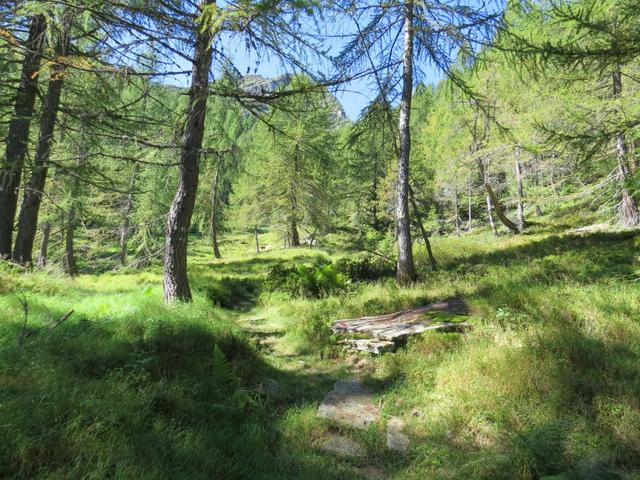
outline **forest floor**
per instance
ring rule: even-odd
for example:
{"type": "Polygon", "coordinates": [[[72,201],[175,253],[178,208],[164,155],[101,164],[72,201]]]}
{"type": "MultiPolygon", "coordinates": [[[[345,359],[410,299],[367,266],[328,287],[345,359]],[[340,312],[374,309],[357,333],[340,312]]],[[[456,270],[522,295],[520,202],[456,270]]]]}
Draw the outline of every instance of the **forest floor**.
{"type": "Polygon", "coordinates": [[[304,298],[264,287],[272,267],[333,260],[346,254],[315,249],[274,250],[250,254],[250,240],[238,238],[225,246],[225,259],[215,261],[206,246],[195,243],[190,259],[193,304],[166,306],[162,303],[161,266],[104,273],[85,273],[71,280],[55,269],[27,274],[7,264],[0,265],[0,466],[1,478],[303,479],[385,478],[401,479],[482,478],[640,478],[640,233],[634,231],[569,233],[550,224],[538,226],[528,235],[492,237],[484,231],[453,238],[434,238],[434,249],[441,266],[439,273],[422,272],[422,282],[399,289],[391,278],[353,282],[324,298],[304,298]],[[459,296],[468,302],[473,329],[465,334],[428,332],[411,339],[397,352],[376,357],[342,351],[328,327],[333,320],[386,313],[459,296]],[[380,415],[365,430],[317,416],[319,405],[340,379],[360,379],[380,415]],[[405,453],[387,449],[387,423],[399,420],[411,443],[405,453]],[[73,309],[72,315],[58,326],[51,325],[73,309]],[[353,456],[339,454],[351,447],[353,456]]]}

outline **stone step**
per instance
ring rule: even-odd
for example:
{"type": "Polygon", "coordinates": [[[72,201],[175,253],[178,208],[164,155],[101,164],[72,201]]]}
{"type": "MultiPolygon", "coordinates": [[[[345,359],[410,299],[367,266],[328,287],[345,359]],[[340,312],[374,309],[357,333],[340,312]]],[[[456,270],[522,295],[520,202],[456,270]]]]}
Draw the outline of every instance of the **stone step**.
{"type": "Polygon", "coordinates": [[[373,339],[346,339],[339,342],[338,343],[347,347],[353,350],[379,355],[383,353],[395,351],[396,345],[393,341],[373,339]]]}

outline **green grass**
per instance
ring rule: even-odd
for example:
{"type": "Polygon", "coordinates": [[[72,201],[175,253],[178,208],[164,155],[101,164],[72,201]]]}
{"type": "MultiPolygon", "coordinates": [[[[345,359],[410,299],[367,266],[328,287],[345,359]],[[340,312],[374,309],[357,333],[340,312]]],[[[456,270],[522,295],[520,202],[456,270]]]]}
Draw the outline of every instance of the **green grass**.
{"type": "Polygon", "coordinates": [[[388,478],[408,479],[475,478],[533,479],[556,475],[560,478],[640,478],[640,233],[616,232],[582,235],[558,234],[550,222],[527,235],[494,238],[482,232],[457,238],[435,238],[433,244],[441,269],[431,274],[421,252],[417,255],[423,281],[401,289],[390,279],[354,283],[342,293],[319,299],[301,298],[262,288],[269,268],[279,264],[293,265],[346,255],[312,249],[272,250],[254,255],[249,237],[223,245],[224,260],[214,261],[207,246],[196,244],[190,253],[190,273],[196,301],[189,305],[166,306],[162,303],[161,268],[85,275],[70,280],[55,270],[27,274],[5,264],[0,269],[0,478],[265,478],[368,478],[368,463],[386,471],[388,478]],[[399,352],[367,360],[363,373],[383,404],[383,419],[366,432],[353,431],[314,417],[317,404],[335,380],[350,370],[330,331],[332,320],[384,313],[454,297],[466,298],[473,330],[462,335],[430,333],[410,340],[399,352]],[[367,459],[347,460],[323,453],[318,446],[327,433],[338,430],[360,440],[367,449],[367,459]],[[409,453],[403,457],[384,450],[384,417],[400,415],[412,440],[409,453]],[[54,330],[46,327],[72,309],[74,313],[54,330]],[[274,352],[258,343],[266,336],[275,338],[274,352]],[[25,329],[20,295],[27,299],[29,310],[25,329]]]}

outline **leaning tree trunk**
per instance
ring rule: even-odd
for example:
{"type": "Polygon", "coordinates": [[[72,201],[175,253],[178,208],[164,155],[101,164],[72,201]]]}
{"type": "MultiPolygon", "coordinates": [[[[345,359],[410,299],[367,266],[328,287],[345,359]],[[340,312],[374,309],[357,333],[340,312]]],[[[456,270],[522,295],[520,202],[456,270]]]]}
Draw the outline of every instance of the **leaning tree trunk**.
{"type": "MultiPolygon", "coordinates": [[[[615,134],[617,160],[618,163],[616,179],[619,185],[621,196],[621,201],[619,207],[619,222],[622,226],[629,227],[640,224],[640,212],[636,201],[632,194],[627,187],[627,181],[630,174],[627,162],[628,152],[624,133],[620,131],[615,134]]],[[[620,68],[616,68],[613,73],[613,92],[615,98],[619,98],[622,92],[622,81],[620,68]]]]}
{"type": "MultiPolygon", "coordinates": [[[[25,190],[18,221],[18,228],[13,255],[14,261],[23,264],[31,264],[40,208],[46,181],[53,138],[64,80],[65,66],[56,62],[52,68],[51,77],[48,84],[47,93],[42,110],[39,138],[31,176],[25,190]]],[[[68,28],[65,27],[56,49],[56,55],[60,58],[64,57],[68,49],[68,28]]]]}
{"type": "Polygon", "coordinates": [[[11,253],[14,222],[17,207],[19,186],[28,145],[29,132],[37,91],[38,76],[45,39],[46,21],[44,15],[38,15],[32,19],[27,40],[20,81],[8,130],[5,154],[0,171],[0,257],[10,257],[11,253]]]}
{"type": "Polygon", "coordinates": [[[496,215],[502,224],[514,233],[521,233],[517,225],[515,224],[508,218],[500,204],[499,200],[492,188],[485,173],[484,165],[482,159],[478,159],[477,161],[487,194],[490,199],[490,203],[493,207],[496,213],[496,215]]]}
{"type": "Polygon", "coordinates": [[[524,231],[525,227],[524,208],[524,195],[523,178],[522,167],[520,161],[520,148],[516,146],[516,152],[515,169],[517,181],[517,227],[520,232],[524,231]]]}
{"type": "Polygon", "coordinates": [[[39,254],[38,258],[37,265],[39,269],[43,269],[47,265],[48,249],[49,241],[50,237],[51,225],[49,221],[48,221],[43,224],[42,229],[42,240],[39,254]]]}
{"type": "Polygon", "coordinates": [[[219,247],[218,234],[218,218],[220,205],[219,204],[219,190],[218,186],[219,182],[219,167],[216,166],[215,176],[211,188],[211,214],[210,218],[211,230],[211,236],[213,252],[216,259],[222,258],[219,247]]]}
{"type": "Polygon", "coordinates": [[[413,77],[413,13],[414,8],[413,1],[407,1],[404,5],[404,40],[403,63],[403,87],[399,118],[399,129],[400,151],[397,168],[396,195],[396,232],[398,247],[398,254],[396,276],[397,282],[402,285],[413,282],[416,278],[413,256],[409,210],[409,163],[411,143],[410,130],[410,115],[412,99],[413,77]]]}
{"type": "Polygon", "coordinates": [[[409,192],[409,196],[412,208],[416,217],[417,223],[425,244],[432,271],[437,271],[437,263],[434,256],[430,240],[429,235],[425,229],[423,224],[422,217],[417,204],[414,197],[413,191],[410,187],[409,192]]]}
{"type": "MultiPolygon", "coordinates": [[[[167,303],[178,301],[191,301],[192,297],[187,274],[187,256],[188,234],[195,203],[199,172],[199,160],[203,137],[208,90],[208,77],[212,61],[212,30],[206,25],[197,25],[192,73],[192,82],[189,94],[189,103],[181,150],[179,169],[179,180],[177,190],[169,212],[165,236],[164,275],[164,298],[167,303]]],[[[201,0],[201,7],[215,4],[215,0],[201,0]]]]}

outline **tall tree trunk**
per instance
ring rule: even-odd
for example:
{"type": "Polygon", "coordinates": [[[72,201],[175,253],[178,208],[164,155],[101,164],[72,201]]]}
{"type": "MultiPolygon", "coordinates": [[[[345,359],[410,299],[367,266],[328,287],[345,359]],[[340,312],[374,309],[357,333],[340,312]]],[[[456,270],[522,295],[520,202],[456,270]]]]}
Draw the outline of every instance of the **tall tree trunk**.
{"type": "Polygon", "coordinates": [[[254,230],[256,249],[256,253],[260,254],[260,248],[259,237],[258,226],[256,225],[254,226],[254,230]]]}
{"type": "Polygon", "coordinates": [[[516,147],[516,152],[515,169],[517,181],[517,227],[520,232],[524,231],[525,227],[524,208],[524,195],[523,178],[522,167],[520,161],[520,147],[516,147]]]}
{"type": "Polygon", "coordinates": [[[127,245],[130,234],[130,216],[133,209],[133,191],[135,190],[136,186],[138,172],[137,171],[137,164],[135,164],[129,187],[129,192],[122,211],[123,216],[120,230],[119,249],[119,259],[122,266],[126,266],[127,250],[127,245]]]}
{"type": "Polygon", "coordinates": [[[219,166],[216,166],[215,176],[211,188],[211,214],[210,218],[211,230],[211,236],[213,252],[216,259],[222,258],[219,248],[218,235],[218,226],[219,202],[219,166]]]}
{"type": "Polygon", "coordinates": [[[64,262],[66,270],[69,276],[77,276],[78,271],[74,248],[74,242],[76,223],[76,206],[74,202],[69,210],[65,227],[65,241],[64,262]]]}
{"type": "Polygon", "coordinates": [[[494,208],[496,215],[503,225],[505,226],[514,233],[520,233],[518,226],[511,221],[506,215],[502,207],[501,206],[498,198],[491,186],[486,175],[482,159],[478,159],[477,162],[487,193],[490,198],[489,204],[494,208]]]}
{"type": "Polygon", "coordinates": [[[299,247],[300,245],[300,239],[299,235],[297,221],[296,219],[295,214],[291,217],[290,224],[290,243],[291,247],[299,247]]]}
{"type": "MultiPolygon", "coordinates": [[[[37,229],[39,211],[47,178],[48,166],[64,80],[66,66],[60,63],[55,63],[52,68],[46,96],[42,109],[39,137],[34,163],[30,179],[25,189],[18,222],[18,228],[13,255],[14,261],[23,264],[32,264],[33,247],[37,229]]],[[[62,60],[68,50],[68,39],[69,21],[65,19],[65,25],[56,46],[56,56],[62,60]]]]}
{"type": "MultiPolygon", "coordinates": [[[[179,174],[179,181],[176,193],[169,212],[165,236],[164,273],[164,298],[167,303],[178,301],[191,301],[192,297],[187,274],[187,256],[188,234],[195,203],[199,172],[199,160],[203,137],[208,90],[208,77],[212,61],[212,43],[213,33],[210,27],[199,23],[195,27],[196,34],[191,87],[189,93],[189,103],[180,157],[179,174]]],[[[215,0],[201,0],[201,7],[214,4],[215,0]]]]}
{"type": "Polygon", "coordinates": [[[413,24],[414,4],[411,0],[404,3],[404,40],[403,63],[403,87],[399,118],[399,129],[400,151],[397,168],[396,199],[396,232],[398,247],[398,254],[396,276],[397,282],[402,285],[412,283],[416,278],[413,256],[409,211],[409,164],[411,144],[410,127],[410,118],[412,98],[413,80],[413,24]]]}
{"type": "Polygon", "coordinates": [[[468,179],[468,219],[467,230],[470,232],[472,229],[472,181],[471,174],[469,174],[468,179]]]}
{"type": "MultiPolygon", "coordinates": [[[[625,139],[624,133],[620,131],[615,134],[617,159],[618,163],[616,178],[618,182],[622,199],[619,206],[619,223],[623,226],[628,227],[640,224],[640,213],[637,203],[635,199],[629,190],[626,183],[630,173],[627,161],[629,154],[625,139]]],[[[613,73],[613,90],[614,98],[619,98],[622,92],[622,80],[620,68],[618,66],[613,73]]]]}
{"type": "MultiPolygon", "coordinates": [[[[71,189],[71,203],[66,218],[62,216],[63,224],[63,230],[65,237],[64,264],[69,276],[76,276],[78,272],[77,264],[75,254],[75,237],[77,210],[79,202],[80,187],[81,187],[79,172],[76,172],[71,189]]],[[[84,130],[80,131],[80,142],[77,154],[76,167],[80,167],[83,163],[83,159],[85,155],[84,130]]]]}
{"type": "Polygon", "coordinates": [[[49,241],[50,237],[51,225],[49,221],[48,221],[43,224],[42,229],[42,240],[39,254],[37,264],[38,268],[41,269],[45,267],[47,263],[49,241]]]}
{"type": "Polygon", "coordinates": [[[487,209],[488,219],[494,236],[497,236],[497,230],[492,211],[493,211],[493,207],[491,198],[490,194],[486,196],[487,209]]]}
{"type": "Polygon", "coordinates": [[[30,126],[37,94],[38,77],[45,39],[46,21],[44,15],[38,15],[31,20],[28,38],[25,49],[20,82],[9,126],[5,153],[0,171],[0,257],[7,258],[11,256],[13,230],[18,198],[18,194],[25,156],[27,151],[30,126]]]}
{"type": "Polygon", "coordinates": [[[454,189],[454,220],[455,226],[456,236],[460,237],[460,225],[459,206],[457,189],[458,188],[454,189]]]}

